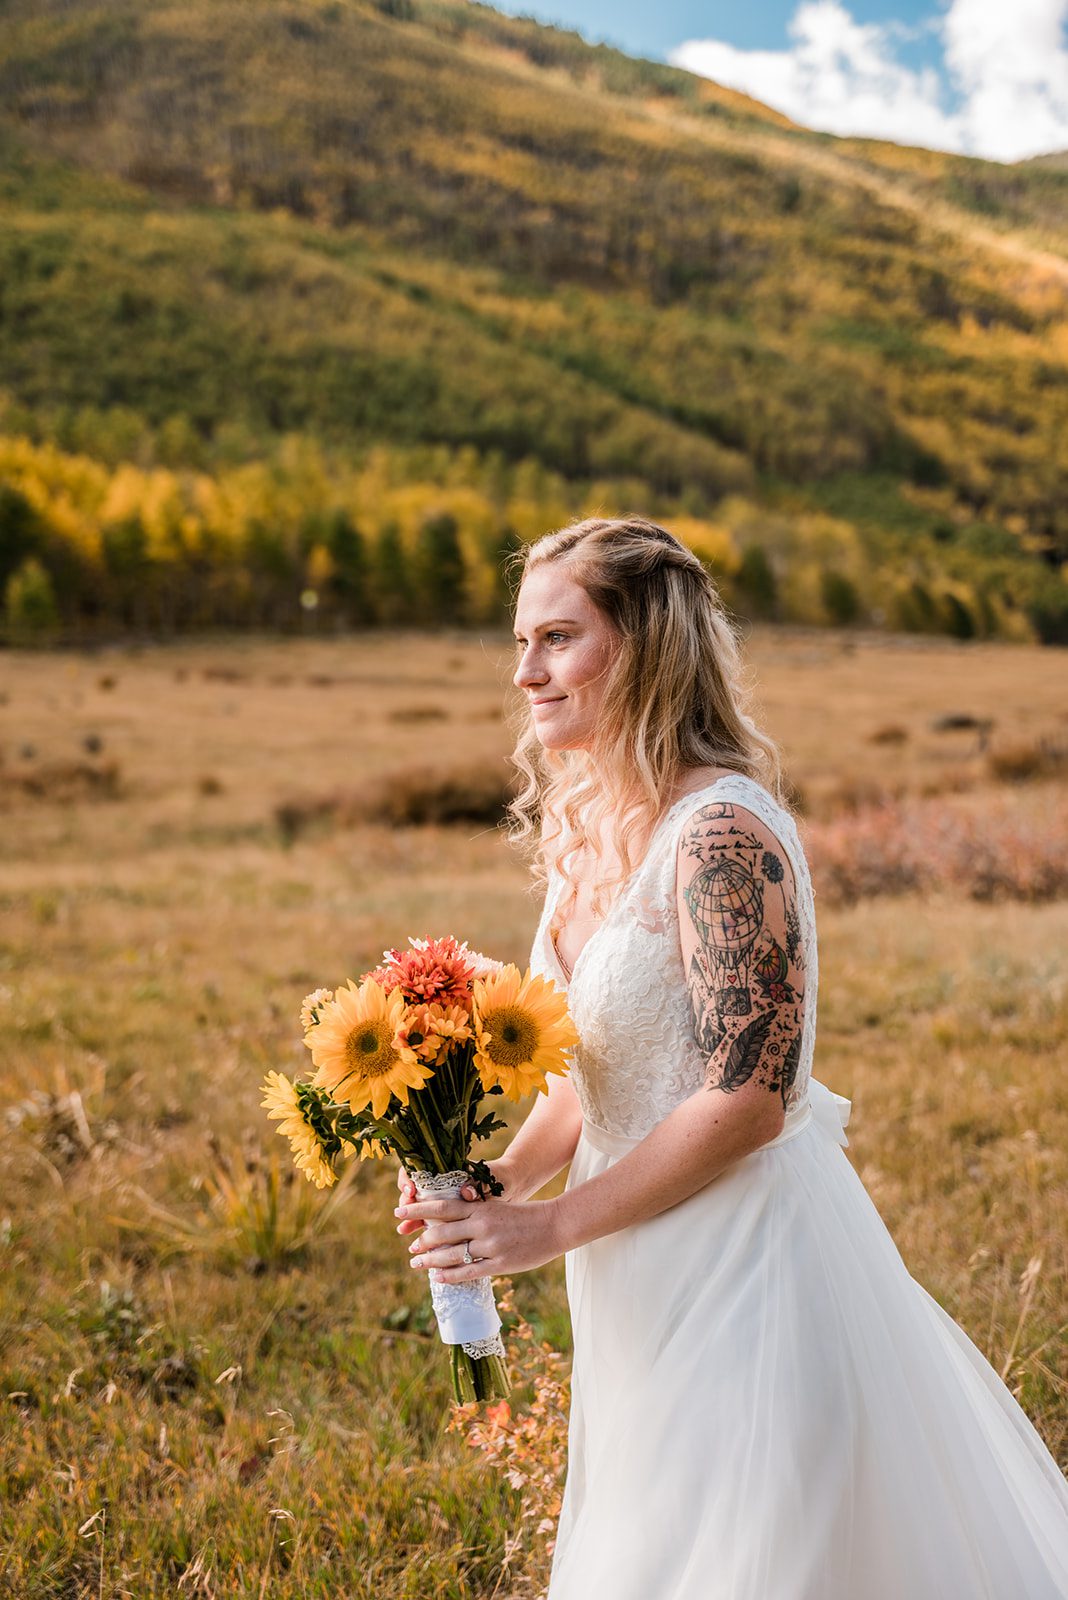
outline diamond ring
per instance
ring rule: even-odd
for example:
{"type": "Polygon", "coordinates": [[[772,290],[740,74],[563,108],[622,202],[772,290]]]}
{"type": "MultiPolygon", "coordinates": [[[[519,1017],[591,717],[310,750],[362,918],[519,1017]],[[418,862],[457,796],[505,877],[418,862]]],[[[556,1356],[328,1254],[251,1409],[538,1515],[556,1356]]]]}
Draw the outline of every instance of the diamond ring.
{"type": "Polygon", "coordinates": [[[470,1240],[465,1245],[465,1249],[462,1259],[465,1264],[470,1264],[474,1259],[470,1252],[470,1240]]]}

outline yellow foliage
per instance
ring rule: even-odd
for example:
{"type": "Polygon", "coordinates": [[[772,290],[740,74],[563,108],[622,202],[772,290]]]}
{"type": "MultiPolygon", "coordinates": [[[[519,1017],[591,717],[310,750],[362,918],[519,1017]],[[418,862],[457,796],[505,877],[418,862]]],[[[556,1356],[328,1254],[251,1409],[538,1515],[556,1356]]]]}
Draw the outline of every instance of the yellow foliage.
{"type": "Polygon", "coordinates": [[[328,549],[321,543],[316,543],[309,553],[306,564],[305,573],[307,583],[312,589],[321,590],[326,586],[336,571],[336,562],[328,549]]]}
{"type": "Polygon", "coordinates": [[[671,518],[671,531],[703,560],[711,564],[718,572],[733,576],[741,565],[741,555],[729,529],[697,518],[689,517],[671,518]]]}

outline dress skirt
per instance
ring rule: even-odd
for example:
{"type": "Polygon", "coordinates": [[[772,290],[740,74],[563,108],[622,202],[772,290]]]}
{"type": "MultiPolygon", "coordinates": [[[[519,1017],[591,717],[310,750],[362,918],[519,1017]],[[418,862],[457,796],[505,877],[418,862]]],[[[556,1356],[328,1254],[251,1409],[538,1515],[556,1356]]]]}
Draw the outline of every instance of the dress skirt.
{"type": "MultiPolygon", "coordinates": [[[[734,1164],[703,1189],[659,1215],[567,1252],[564,1265],[574,1342],[567,1476],[547,1600],[969,1600],[1068,1600],[1068,1484],[1032,1422],[970,1338],[909,1273],[875,1206],[844,1152],[847,1101],[812,1079],[807,1103],[777,1139],[734,1164]]],[[[605,1170],[638,1142],[585,1124],[567,1180],[568,1189],[605,1170]]]]}

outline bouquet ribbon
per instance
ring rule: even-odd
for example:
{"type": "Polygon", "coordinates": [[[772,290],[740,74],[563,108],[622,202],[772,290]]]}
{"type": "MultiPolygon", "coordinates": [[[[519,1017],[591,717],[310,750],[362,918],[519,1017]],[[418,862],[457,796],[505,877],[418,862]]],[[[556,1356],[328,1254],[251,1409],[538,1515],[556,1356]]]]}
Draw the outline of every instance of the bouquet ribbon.
{"type": "MultiPolygon", "coordinates": [[[[442,1283],[430,1275],[431,1298],[441,1340],[447,1344],[461,1344],[468,1355],[479,1358],[492,1354],[504,1356],[504,1345],[499,1333],[501,1321],[495,1302],[491,1278],[487,1276],[461,1283],[442,1283]]],[[[419,1198],[460,1198],[461,1187],[472,1180],[464,1170],[439,1173],[412,1170],[410,1174],[419,1198]]]]}

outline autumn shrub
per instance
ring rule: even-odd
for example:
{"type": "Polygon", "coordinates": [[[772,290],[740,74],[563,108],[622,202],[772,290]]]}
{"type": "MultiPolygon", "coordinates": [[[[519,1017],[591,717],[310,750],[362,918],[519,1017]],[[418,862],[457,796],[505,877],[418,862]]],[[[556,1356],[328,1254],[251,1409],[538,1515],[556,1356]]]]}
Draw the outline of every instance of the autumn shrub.
{"type": "Polygon", "coordinates": [[[113,759],[103,763],[75,760],[60,760],[23,768],[5,768],[0,774],[0,810],[8,803],[29,799],[67,805],[88,800],[114,800],[124,797],[126,792],[120,763],[113,759]]]}
{"type": "Polygon", "coordinates": [[[340,788],[323,794],[289,797],[275,805],[275,821],[287,843],[316,823],[345,827],[374,823],[395,827],[430,825],[444,826],[470,822],[494,824],[502,819],[508,796],[506,776],[494,769],[462,768],[451,771],[422,766],[384,775],[359,789],[340,788]]]}
{"type": "Polygon", "coordinates": [[[1060,746],[1045,737],[1032,741],[1023,740],[994,747],[987,754],[987,765],[991,776],[1005,782],[1022,782],[1054,776],[1068,768],[1068,746],[1060,746]]]}
{"type": "Polygon", "coordinates": [[[448,720],[449,714],[445,708],[429,704],[416,704],[397,708],[389,712],[387,720],[401,724],[448,720]]]}
{"type": "Polygon", "coordinates": [[[3,612],[10,641],[19,644],[46,642],[52,638],[60,621],[52,577],[37,556],[28,556],[9,577],[3,591],[3,612]]]}
{"type": "Polygon", "coordinates": [[[807,837],[815,891],[819,898],[832,904],[851,904],[872,896],[940,888],[983,901],[1010,899],[1040,903],[1068,894],[1068,802],[1059,799],[1038,819],[1003,803],[988,803],[979,814],[957,811],[935,800],[889,801],[808,826],[807,837]]]}
{"type": "Polygon", "coordinates": [[[506,773],[497,770],[462,767],[453,771],[444,771],[429,767],[420,767],[388,775],[351,799],[346,819],[388,823],[393,826],[466,822],[496,822],[502,818],[508,795],[506,773]]]}
{"type": "Polygon", "coordinates": [[[979,779],[976,769],[965,764],[955,764],[944,767],[939,771],[927,774],[918,780],[917,791],[921,797],[935,797],[940,795],[957,794],[974,790],[978,786],[979,779]]]}
{"type": "Polygon", "coordinates": [[[478,1402],[453,1406],[446,1430],[461,1433],[470,1447],[479,1451],[493,1475],[506,1479],[516,1493],[518,1514],[514,1531],[507,1536],[501,1582],[507,1579],[509,1600],[544,1600],[561,1507],[567,1457],[570,1376],[564,1373],[565,1358],[548,1343],[538,1339],[532,1325],[517,1312],[511,1279],[496,1279],[498,1308],[501,1313],[509,1367],[514,1386],[512,1398],[487,1407],[478,1402]],[[516,1401],[516,1392],[529,1386],[532,1397],[521,1407],[516,1401]]]}
{"type": "Polygon", "coordinates": [[[821,797],[821,810],[828,815],[853,814],[894,802],[901,797],[904,791],[904,785],[901,781],[889,782],[861,774],[850,773],[843,776],[826,788],[821,797]]]}

